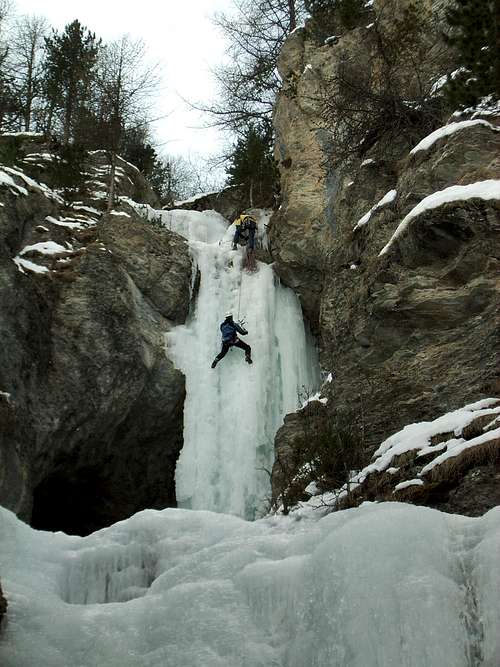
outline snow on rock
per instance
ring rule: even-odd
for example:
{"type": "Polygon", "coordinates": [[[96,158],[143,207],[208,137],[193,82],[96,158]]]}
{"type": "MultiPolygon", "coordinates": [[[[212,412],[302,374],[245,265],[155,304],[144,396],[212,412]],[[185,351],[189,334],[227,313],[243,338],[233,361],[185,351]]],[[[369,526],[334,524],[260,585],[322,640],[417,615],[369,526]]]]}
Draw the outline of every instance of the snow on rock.
{"type": "Polygon", "coordinates": [[[474,120],[466,120],[464,121],[451,123],[436,130],[420,141],[410,152],[411,155],[415,155],[419,151],[427,150],[434,144],[441,139],[468,128],[478,126],[484,126],[493,131],[498,132],[500,131],[500,127],[494,125],[485,120],[479,119],[474,120]]]}
{"type": "Polygon", "coordinates": [[[300,409],[303,409],[308,405],[313,402],[318,402],[324,405],[328,404],[328,399],[325,397],[321,397],[321,392],[317,392],[312,395],[306,398],[301,404],[300,409]]]}
{"type": "Polygon", "coordinates": [[[28,260],[22,258],[17,255],[13,260],[16,265],[21,273],[25,273],[25,270],[36,273],[49,273],[49,269],[45,266],[41,266],[28,260]]]}
{"type": "Polygon", "coordinates": [[[1,169],[0,170],[0,186],[5,186],[11,188],[18,193],[26,196],[28,193],[27,189],[21,186],[17,185],[13,178],[8,174],[1,169]]]}
{"type": "Polygon", "coordinates": [[[83,211],[99,217],[102,215],[102,212],[97,209],[93,207],[87,206],[77,202],[73,203],[70,207],[77,211],[83,211]]]}
{"type": "Polygon", "coordinates": [[[335,509],[358,506],[366,497],[384,502],[391,491],[400,499],[410,500],[435,489],[437,484],[449,485],[450,475],[445,466],[454,466],[455,470],[467,470],[471,460],[478,462],[491,460],[500,450],[500,429],[497,425],[500,418],[500,398],[490,398],[482,400],[441,416],[433,421],[410,424],[384,441],[375,453],[372,462],[360,471],[352,471],[349,482],[341,488],[327,491],[314,496],[307,501],[299,501],[290,512],[300,518],[306,518],[318,513],[325,514],[335,509]]]}
{"type": "Polygon", "coordinates": [[[72,250],[71,245],[69,249],[55,242],[51,241],[46,241],[27,246],[18,254],[22,256],[30,252],[39,253],[45,255],[51,255],[64,254],[72,250]]]}
{"type": "Polygon", "coordinates": [[[394,202],[397,196],[397,190],[393,189],[384,195],[384,197],[367,212],[356,224],[352,230],[355,231],[362,226],[366,225],[369,221],[374,213],[380,209],[394,202]]]}
{"type": "Polygon", "coordinates": [[[408,480],[400,483],[395,486],[393,493],[408,488],[412,486],[423,486],[424,482],[420,479],[411,479],[413,480],[408,480]]]}
{"type": "MultiPolygon", "coordinates": [[[[64,204],[63,198],[43,183],[39,183],[19,170],[4,166],[2,166],[0,172],[0,185],[2,182],[2,175],[5,179],[6,175],[14,176],[20,179],[31,189],[40,193],[49,199],[56,201],[57,203],[64,204]]],[[[24,187],[14,184],[14,186],[22,195],[27,195],[28,191],[24,187]]]]}
{"type": "Polygon", "coordinates": [[[361,163],[360,167],[364,167],[369,166],[375,163],[375,160],[371,158],[367,159],[366,159],[361,163]]]}
{"type": "Polygon", "coordinates": [[[434,83],[431,88],[430,95],[433,96],[439,93],[445,85],[449,79],[455,79],[457,76],[465,71],[465,68],[461,67],[448,74],[444,75],[438,78],[434,83]]]}
{"type": "Polygon", "coordinates": [[[366,504],[362,508],[297,521],[295,517],[274,517],[251,522],[227,515],[174,509],[144,511],[127,520],[83,538],[32,530],[8,511],[0,508],[0,557],[3,587],[9,600],[9,623],[5,626],[0,645],[1,667],[66,667],[71,664],[80,667],[240,667],[371,666],[470,667],[469,656],[479,651],[484,665],[496,665],[500,654],[500,570],[497,566],[500,543],[500,508],[474,519],[398,503],[366,504]]]}
{"type": "Polygon", "coordinates": [[[363,470],[360,477],[364,477],[374,470],[385,470],[396,456],[415,450],[421,451],[430,446],[432,438],[440,434],[452,432],[458,437],[462,434],[463,430],[477,418],[486,415],[496,415],[500,414],[499,400],[495,398],[487,398],[441,416],[431,422],[420,422],[408,425],[402,430],[386,439],[375,452],[374,457],[375,461],[363,470]]]}
{"type": "Polygon", "coordinates": [[[83,221],[71,218],[65,218],[57,219],[52,216],[48,216],[44,219],[48,222],[57,226],[66,227],[70,229],[84,229],[83,221]]]}
{"type": "Polygon", "coordinates": [[[131,218],[131,216],[127,213],[123,211],[119,211],[113,210],[109,212],[110,215],[131,218]]]}
{"type": "Polygon", "coordinates": [[[185,205],[194,203],[200,199],[211,196],[216,195],[220,192],[218,191],[212,191],[210,192],[200,193],[193,196],[189,198],[184,200],[174,201],[174,207],[181,207],[185,205]]]}
{"type": "Polygon", "coordinates": [[[441,191],[436,192],[426,197],[412,209],[398,226],[391,238],[384,248],[380,251],[379,257],[387,253],[395,240],[399,238],[407,228],[411,220],[428,211],[439,207],[447,203],[464,201],[475,198],[486,200],[490,200],[495,199],[500,200],[500,180],[494,179],[481,181],[467,185],[457,185],[448,187],[441,191]]]}
{"type": "Polygon", "coordinates": [[[464,452],[475,448],[487,443],[491,443],[496,440],[500,440],[500,428],[489,431],[469,440],[461,438],[453,439],[446,443],[446,451],[435,458],[420,471],[420,475],[424,476],[451,459],[458,457],[464,452]]]}
{"type": "Polygon", "coordinates": [[[184,446],[177,465],[176,480],[177,499],[181,507],[226,512],[250,518],[263,511],[271,488],[267,471],[272,467],[274,436],[286,413],[296,410],[302,386],[316,387],[319,374],[315,348],[305,330],[299,303],[294,293],[278,283],[271,266],[258,262],[258,271],[250,274],[242,270],[244,248],[233,252],[231,246],[234,230],[221,215],[213,211],[203,212],[175,210],[161,212],[161,220],[165,226],[187,238],[201,276],[196,305],[189,321],[167,335],[167,354],[185,374],[187,395],[184,412],[184,446]],[[245,364],[242,350],[233,348],[214,370],[209,366],[221,347],[219,326],[227,310],[232,310],[235,319],[244,318],[249,335],[243,337],[252,347],[253,365],[245,364]]]}

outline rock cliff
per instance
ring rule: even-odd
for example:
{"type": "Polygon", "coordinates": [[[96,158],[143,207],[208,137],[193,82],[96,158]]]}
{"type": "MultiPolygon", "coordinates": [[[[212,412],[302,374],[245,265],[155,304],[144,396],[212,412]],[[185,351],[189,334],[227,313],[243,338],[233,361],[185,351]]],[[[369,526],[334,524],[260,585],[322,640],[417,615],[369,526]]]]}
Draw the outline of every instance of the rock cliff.
{"type": "Polygon", "coordinates": [[[7,611],[7,602],[3,594],[2,588],[0,583],[0,628],[1,630],[2,623],[7,611]]]}
{"type": "MultiPolygon", "coordinates": [[[[307,26],[291,34],[281,54],[280,71],[283,82],[275,113],[277,139],[276,154],[280,164],[283,204],[271,222],[270,242],[278,273],[299,295],[318,338],[322,367],[334,377],[323,389],[325,421],[359,424],[366,462],[380,442],[408,423],[429,419],[477,400],[500,395],[499,279],[500,245],[500,114],[466,114],[455,118],[437,117],[427,132],[413,127],[389,138],[377,136],[343,162],[334,154],[338,130],[325,123],[324,92],[344,60],[365,53],[370,26],[356,28],[322,44],[315,41],[307,26]]],[[[286,457],[298,436],[295,417],[283,426],[276,441],[277,459],[286,457]]],[[[428,85],[439,80],[438,60],[429,56],[428,85]]],[[[380,31],[384,29],[382,17],[377,15],[380,3],[375,3],[374,18],[380,31]]],[[[490,483],[498,473],[497,463],[489,470],[490,483]]],[[[454,505],[442,497],[442,504],[453,511],[454,505]]],[[[365,67],[374,69],[370,51],[365,67]]],[[[452,495],[462,495],[457,481],[452,495]]],[[[467,512],[462,499],[458,511],[467,512]]],[[[490,493],[491,506],[499,499],[490,493]]],[[[441,63],[452,55],[443,52],[441,63]]]]}
{"type": "MultiPolygon", "coordinates": [[[[164,332],[185,319],[189,307],[192,269],[186,241],[170,231],[156,228],[135,215],[130,205],[104,214],[104,153],[90,155],[90,178],[81,201],[65,202],[60,193],[30,177],[39,177],[51,155],[32,150],[13,168],[0,168],[0,332],[3,341],[0,368],[0,502],[36,527],[85,534],[125,517],[144,507],[163,507],[175,504],[173,475],[175,463],[182,444],[184,378],[165,355],[164,332]],[[26,159],[36,154],[35,167],[26,159]]],[[[147,202],[155,203],[146,183],[132,165],[119,161],[116,188],[125,202],[142,191],[147,202]]]]}

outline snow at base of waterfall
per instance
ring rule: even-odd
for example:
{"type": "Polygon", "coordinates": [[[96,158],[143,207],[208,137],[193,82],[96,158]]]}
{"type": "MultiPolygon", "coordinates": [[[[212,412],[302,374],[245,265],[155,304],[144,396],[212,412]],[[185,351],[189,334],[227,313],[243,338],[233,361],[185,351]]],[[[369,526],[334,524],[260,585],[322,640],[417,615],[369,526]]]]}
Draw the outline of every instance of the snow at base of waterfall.
{"type": "Polygon", "coordinates": [[[478,519],[446,514],[431,509],[395,503],[373,504],[316,518],[271,517],[251,522],[232,516],[201,511],[177,510],[147,511],[84,538],[32,530],[8,511],[0,508],[0,554],[2,585],[9,604],[0,650],[1,667],[96,667],[303,667],[310,664],[319,667],[415,667],[498,665],[500,658],[500,568],[500,507],[478,519]],[[470,656],[481,656],[481,662],[471,662],[470,656]]]}
{"type": "MultiPolygon", "coordinates": [[[[227,221],[215,212],[169,211],[161,214],[163,224],[187,238],[201,276],[195,307],[187,323],[167,334],[167,354],[186,375],[186,399],[184,413],[184,446],[178,462],[176,476],[176,495],[180,507],[225,512],[252,519],[266,511],[270,490],[269,472],[274,462],[274,437],[286,414],[299,408],[301,393],[314,391],[320,383],[317,356],[311,336],[306,332],[298,299],[291,290],[280,285],[270,265],[257,262],[257,271],[250,273],[243,269],[245,249],[232,250],[233,226],[228,227],[227,221]],[[236,319],[244,318],[248,336],[241,336],[252,348],[253,365],[245,364],[243,350],[233,348],[214,370],[210,364],[221,348],[219,324],[230,310],[236,319]]],[[[258,218],[259,236],[263,236],[266,217],[264,211],[258,218]]]]}

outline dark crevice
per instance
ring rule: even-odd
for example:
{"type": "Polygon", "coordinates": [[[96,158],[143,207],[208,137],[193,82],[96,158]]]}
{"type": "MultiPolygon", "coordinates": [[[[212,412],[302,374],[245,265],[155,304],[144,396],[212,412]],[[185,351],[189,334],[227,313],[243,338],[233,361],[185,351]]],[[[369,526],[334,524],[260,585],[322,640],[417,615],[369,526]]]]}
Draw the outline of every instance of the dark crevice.
{"type": "Polygon", "coordinates": [[[113,522],[114,518],[110,512],[111,500],[106,479],[102,476],[98,467],[86,467],[70,473],[63,470],[55,472],[45,479],[35,488],[33,499],[32,528],[50,531],[62,531],[68,534],[81,535],[87,535],[113,522]]]}

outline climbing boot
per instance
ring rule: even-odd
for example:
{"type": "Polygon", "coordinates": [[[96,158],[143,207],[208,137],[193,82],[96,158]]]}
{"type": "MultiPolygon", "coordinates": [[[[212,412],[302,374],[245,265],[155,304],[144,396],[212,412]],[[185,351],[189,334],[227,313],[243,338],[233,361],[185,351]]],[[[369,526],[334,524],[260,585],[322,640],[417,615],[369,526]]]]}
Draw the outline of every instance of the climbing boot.
{"type": "Polygon", "coordinates": [[[251,355],[246,355],[245,358],[245,360],[248,364],[252,364],[253,362],[250,356],[251,355]]]}
{"type": "Polygon", "coordinates": [[[213,370],[216,366],[218,362],[217,358],[216,360],[215,358],[211,365],[211,367],[213,370]]]}

